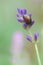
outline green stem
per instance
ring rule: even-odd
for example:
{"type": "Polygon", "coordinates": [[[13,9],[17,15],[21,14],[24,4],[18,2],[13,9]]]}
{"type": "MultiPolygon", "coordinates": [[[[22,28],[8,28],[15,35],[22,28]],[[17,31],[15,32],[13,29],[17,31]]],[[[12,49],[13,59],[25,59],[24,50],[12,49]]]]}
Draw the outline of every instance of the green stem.
{"type": "Polygon", "coordinates": [[[35,48],[36,52],[39,65],[41,65],[41,62],[38,50],[37,44],[35,44],[35,48]]]}
{"type": "MultiPolygon", "coordinates": [[[[41,65],[41,62],[38,50],[37,43],[35,43],[35,48],[37,56],[38,62],[39,65],[41,65]]],[[[29,32],[31,35],[32,37],[32,34],[29,30],[29,32]]],[[[33,41],[33,43],[34,43],[34,42],[33,41]]]]}

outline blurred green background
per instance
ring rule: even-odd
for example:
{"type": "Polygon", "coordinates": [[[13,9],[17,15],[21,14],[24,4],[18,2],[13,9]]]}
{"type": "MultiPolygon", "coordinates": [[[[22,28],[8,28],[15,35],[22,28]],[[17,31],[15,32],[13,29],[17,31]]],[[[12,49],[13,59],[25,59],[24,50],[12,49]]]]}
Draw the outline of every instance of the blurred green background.
{"type": "MultiPolygon", "coordinates": [[[[32,34],[37,31],[37,33],[38,31],[40,36],[39,41],[41,46],[41,50],[40,55],[42,65],[43,65],[43,4],[42,0],[40,0],[42,2],[39,2],[40,1],[38,0],[35,1],[39,1],[38,2],[36,2],[33,0],[0,0],[0,65],[11,65],[11,64],[8,59],[9,59],[10,55],[9,48],[10,50],[11,39],[13,32],[16,32],[17,30],[22,31],[24,35],[28,33],[23,29],[22,24],[18,23],[16,16],[17,12],[17,8],[26,8],[30,14],[31,12],[33,16],[32,17],[35,21],[35,23],[33,27],[31,28],[32,34]]],[[[33,60],[31,65],[38,65],[37,59],[36,57],[34,61],[33,60]]]]}

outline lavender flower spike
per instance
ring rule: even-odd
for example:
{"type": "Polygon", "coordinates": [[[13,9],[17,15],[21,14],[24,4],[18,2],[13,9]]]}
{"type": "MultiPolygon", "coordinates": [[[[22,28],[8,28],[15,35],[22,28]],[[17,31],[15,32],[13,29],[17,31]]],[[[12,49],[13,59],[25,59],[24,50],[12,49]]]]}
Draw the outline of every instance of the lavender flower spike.
{"type": "Polygon", "coordinates": [[[32,14],[30,14],[32,13],[28,14],[26,9],[17,8],[18,12],[17,16],[16,14],[18,22],[23,23],[23,26],[26,30],[28,26],[30,28],[35,22],[36,21],[32,20],[31,16],[32,18],[32,14]]]}
{"type": "Polygon", "coordinates": [[[32,37],[31,36],[27,36],[27,40],[31,42],[32,42],[32,37]]]}
{"type": "Polygon", "coordinates": [[[36,41],[37,41],[39,36],[40,35],[36,32],[34,35],[35,42],[36,41]]]}

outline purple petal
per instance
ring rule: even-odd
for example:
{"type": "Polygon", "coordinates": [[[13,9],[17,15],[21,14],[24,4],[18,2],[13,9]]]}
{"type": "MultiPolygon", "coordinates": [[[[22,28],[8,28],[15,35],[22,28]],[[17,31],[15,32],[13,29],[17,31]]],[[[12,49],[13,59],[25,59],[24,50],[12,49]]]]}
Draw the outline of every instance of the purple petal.
{"type": "Polygon", "coordinates": [[[21,15],[21,10],[23,9],[17,8],[18,11],[21,15]]]}
{"type": "Polygon", "coordinates": [[[40,35],[36,32],[34,35],[35,42],[36,41],[37,41],[39,36],[40,35]]]}
{"type": "Polygon", "coordinates": [[[18,9],[19,14],[23,15],[26,14],[27,14],[27,10],[25,9],[18,9]]]}
{"type": "Polygon", "coordinates": [[[23,11],[23,14],[27,14],[27,10],[25,8],[23,11]]]}
{"type": "Polygon", "coordinates": [[[23,18],[18,18],[19,23],[20,22],[23,22],[24,21],[23,18]]]}
{"type": "Polygon", "coordinates": [[[29,16],[31,17],[32,15],[30,12],[29,16]]]}
{"type": "Polygon", "coordinates": [[[20,14],[15,15],[18,17],[20,17],[20,14]]]}
{"type": "Polygon", "coordinates": [[[24,28],[27,28],[28,25],[25,23],[23,24],[24,28]]]}
{"type": "Polygon", "coordinates": [[[31,22],[31,24],[32,26],[35,22],[33,19],[31,22]]]}
{"type": "Polygon", "coordinates": [[[27,40],[31,42],[32,42],[32,37],[31,36],[27,36],[27,40]]]}
{"type": "Polygon", "coordinates": [[[23,15],[23,10],[21,10],[21,15],[23,15]]]}
{"type": "Polygon", "coordinates": [[[21,12],[22,15],[27,14],[27,10],[26,9],[22,9],[21,12]]]}

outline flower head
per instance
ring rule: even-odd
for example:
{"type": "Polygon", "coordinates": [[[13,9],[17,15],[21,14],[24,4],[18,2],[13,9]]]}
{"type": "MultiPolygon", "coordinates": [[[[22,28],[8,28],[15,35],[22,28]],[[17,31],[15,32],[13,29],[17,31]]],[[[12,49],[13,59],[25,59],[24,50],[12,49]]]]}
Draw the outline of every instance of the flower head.
{"type": "Polygon", "coordinates": [[[17,20],[22,23],[23,23],[24,28],[27,28],[29,26],[30,27],[34,24],[34,20],[32,20],[31,16],[32,18],[32,14],[28,14],[26,9],[19,9],[18,7],[17,11],[18,9],[17,20]]]}

